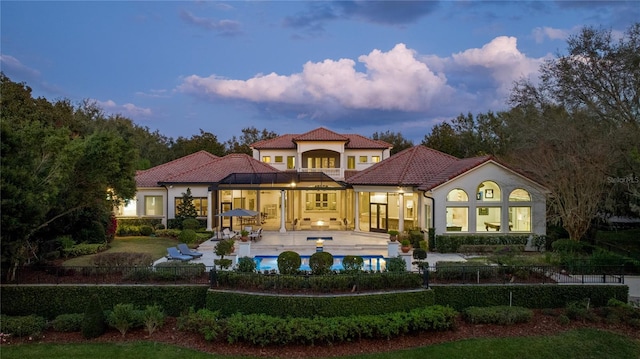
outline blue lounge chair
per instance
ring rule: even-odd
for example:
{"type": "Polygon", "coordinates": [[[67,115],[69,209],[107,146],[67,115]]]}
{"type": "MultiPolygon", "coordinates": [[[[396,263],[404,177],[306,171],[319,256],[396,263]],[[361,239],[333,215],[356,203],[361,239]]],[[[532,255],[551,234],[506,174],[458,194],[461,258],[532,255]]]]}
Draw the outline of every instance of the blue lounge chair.
{"type": "Polygon", "coordinates": [[[177,247],[181,254],[190,256],[194,258],[199,258],[203,256],[203,253],[195,251],[189,248],[186,244],[182,243],[179,243],[177,247]]]}
{"type": "Polygon", "coordinates": [[[194,257],[190,256],[181,254],[179,250],[175,247],[169,247],[168,249],[167,247],[168,255],[165,257],[169,260],[173,260],[188,261],[192,259],[194,257]]]}

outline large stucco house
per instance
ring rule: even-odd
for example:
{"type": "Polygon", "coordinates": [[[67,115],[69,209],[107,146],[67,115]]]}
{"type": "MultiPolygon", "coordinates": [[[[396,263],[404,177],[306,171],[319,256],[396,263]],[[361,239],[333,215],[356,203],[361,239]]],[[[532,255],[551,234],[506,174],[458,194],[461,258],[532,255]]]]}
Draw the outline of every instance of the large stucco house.
{"type": "Polygon", "coordinates": [[[323,127],[301,134],[289,134],[252,144],[253,156],[235,154],[219,157],[201,151],[137,173],[136,180],[138,189],[135,200],[118,209],[118,217],[157,218],[166,224],[168,219],[174,218],[177,205],[188,187],[191,191],[199,216],[207,221],[207,229],[230,227],[237,230],[247,224],[257,225],[267,231],[332,230],[375,232],[386,232],[390,229],[405,230],[434,228],[436,234],[477,233],[545,234],[546,189],[541,185],[489,156],[460,159],[419,145],[390,156],[391,144],[352,134],[339,134],[323,127]],[[252,218],[219,217],[215,215],[234,208],[250,209],[261,213],[252,218]]]}

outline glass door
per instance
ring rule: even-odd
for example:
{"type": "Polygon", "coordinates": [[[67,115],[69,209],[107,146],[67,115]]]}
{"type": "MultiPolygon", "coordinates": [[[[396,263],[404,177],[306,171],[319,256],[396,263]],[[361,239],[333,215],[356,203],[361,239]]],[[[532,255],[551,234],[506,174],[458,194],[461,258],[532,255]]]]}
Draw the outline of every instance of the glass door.
{"type": "Polygon", "coordinates": [[[388,229],[387,226],[387,204],[375,203],[370,203],[370,231],[375,232],[379,232],[386,233],[388,229]]]}
{"type": "MultiPolygon", "coordinates": [[[[232,229],[232,217],[223,216],[222,218],[221,216],[221,226],[223,229],[226,228],[232,229]]],[[[220,213],[223,213],[228,211],[232,209],[232,203],[230,202],[222,202],[221,205],[221,209],[220,213]]]]}

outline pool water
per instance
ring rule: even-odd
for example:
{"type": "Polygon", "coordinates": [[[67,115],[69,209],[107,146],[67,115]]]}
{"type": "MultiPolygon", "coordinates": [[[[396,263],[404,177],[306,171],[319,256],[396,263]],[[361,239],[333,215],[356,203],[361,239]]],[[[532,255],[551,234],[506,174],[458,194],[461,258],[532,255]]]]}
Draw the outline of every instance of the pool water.
{"type": "MultiPolygon", "coordinates": [[[[366,271],[383,271],[386,266],[386,261],[382,255],[367,255],[361,256],[364,261],[363,267],[362,269],[366,271]]],[[[256,263],[257,271],[272,270],[278,270],[277,261],[278,256],[274,255],[260,255],[253,258],[256,263]]],[[[334,263],[331,268],[333,270],[343,270],[344,268],[342,262],[345,256],[333,255],[334,263]]],[[[309,262],[310,256],[304,254],[301,258],[301,263],[300,270],[310,271],[309,262]]]]}

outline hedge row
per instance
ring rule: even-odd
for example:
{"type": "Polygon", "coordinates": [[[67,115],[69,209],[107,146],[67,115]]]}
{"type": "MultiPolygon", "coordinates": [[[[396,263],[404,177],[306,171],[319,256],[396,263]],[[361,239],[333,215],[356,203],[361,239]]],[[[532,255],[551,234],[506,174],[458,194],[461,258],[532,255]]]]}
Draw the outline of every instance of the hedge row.
{"type": "Polygon", "coordinates": [[[52,319],[61,314],[79,313],[84,311],[90,298],[94,293],[99,296],[103,308],[110,308],[119,303],[131,303],[140,307],[156,304],[162,306],[168,316],[178,316],[186,309],[192,306],[200,309],[204,306],[207,294],[208,286],[114,286],[110,285],[100,286],[32,286],[23,285],[19,286],[2,286],[0,300],[2,313],[7,315],[18,316],[33,314],[47,318],[52,319]]]}
{"type": "Polygon", "coordinates": [[[434,305],[434,298],[432,290],[422,290],[393,293],[382,293],[355,295],[323,296],[301,296],[258,294],[218,291],[214,290],[207,295],[206,308],[213,311],[219,311],[221,316],[226,317],[236,313],[251,314],[265,314],[276,317],[312,317],[316,316],[325,317],[360,315],[368,315],[401,311],[405,311],[415,308],[434,305]]]}
{"type": "Polygon", "coordinates": [[[316,292],[348,292],[355,289],[364,291],[377,290],[412,289],[421,288],[423,283],[422,275],[414,273],[372,273],[362,272],[357,274],[323,275],[281,275],[277,274],[269,275],[228,271],[218,271],[216,275],[218,284],[223,287],[235,289],[244,289],[264,291],[277,290],[306,290],[316,292]]]}
{"type": "Polygon", "coordinates": [[[331,344],[354,341],[362,339],[391,339],[399,336],[427,331],[438,331],[449,330],[454,327],[457,312],[451,308],[440,306],[432,306],[419,308],[404,312],[398,312],[374,315],[364,315],[344,317],[320,318],[284,318],[274,317],[263,314],[253,314],[249,315],[237,314],[226,320],[225,332],[229,343],[242,342],[259,346],[298,344],[306,345],[331,344]]]}
{"type": "Polygon", "coordinates": [[[486,235],[440,235],[435,237],[435,248],[438,252],[445,253],[454,253],[459,252],[461,245],[470,245],[474,246],[483,245],[518,245],[525,246],[531,237],[533,246],[539,249],[544,249],[546,242],[546,236],[534,235],[502,235],[498,236],[486,235]]]}
{"type": "Polygon", "coordinates": [[[487,286],[431,286],[435,296],[435,304],[451,306],[460,311],[472,306],[483,307],[506,305],[511,305],[534,309],[553,308],[564,308],[568,303],[589,298],[592,305],[597,307],[606,305],[609,299],[614,298],[626,302],[628,298],[628,287],[624,285],[491,285],[487,286]]]}
{"type": "Polygon", "coordinates": [[[131,303],[140,307],[157,304],[163,307],[168,316],[177,316],[190,307],[221,311],[222,315],[227,316],[240,312],[245,314],[262,313],[278,317],[295,316],[303,317],[364,315],[406,310],[435,304],[452,306],[455,310],[462,310],[468,307],[477,306],[485,307],[511,304],[527,308],[562,308],[571,302],[589,298],[592,306],[605,306],[611,297],[626,302],[628,298],[628,287],[624,285],[523,285],[467,286],[432,286],[432,290],[421,290],[390,293],[320,296],[276,295],[241,293],[221,291],[209,291],[208,286],[121,286],[41,286],[1,286],[0,305],[3,314],[14,316],[36,315],[51,319],[59,315],[82,312],[93,294],[99,295],[103,308],[109,308],[119,303],[131,303]]]}

